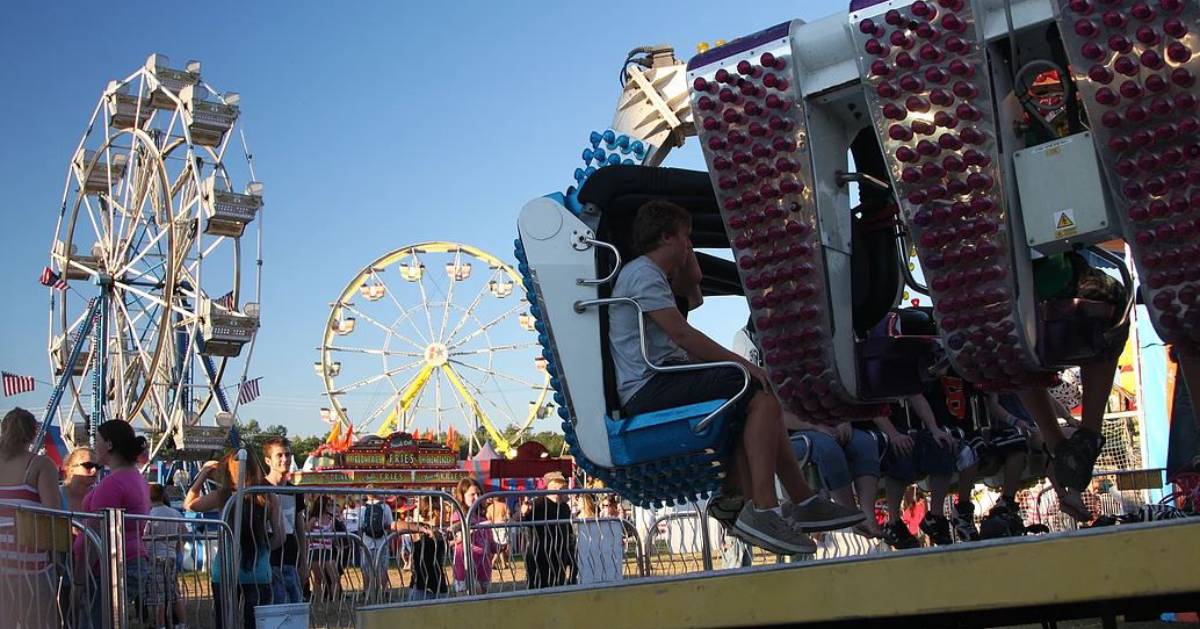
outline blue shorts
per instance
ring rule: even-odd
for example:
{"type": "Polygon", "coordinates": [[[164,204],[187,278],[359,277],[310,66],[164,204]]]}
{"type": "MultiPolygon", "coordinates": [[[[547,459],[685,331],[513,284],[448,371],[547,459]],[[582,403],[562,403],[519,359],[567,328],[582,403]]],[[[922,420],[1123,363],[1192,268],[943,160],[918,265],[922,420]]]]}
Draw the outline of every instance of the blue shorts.
{"type": "Polygon", "coordinates": [[[883,470],[886,477],[906,483],[912,483],[929,476],[952,476],[956,471],[956,462],[957,452],[952,448],[944,448],[934,441],[932,433],[926,429],[909,433],[915,440],[912,456],[901,456],[891,447],[884,459],[883,470]]]}
{"type": "Polygon", "coordinates": [[[877,443],[873,435],[866,431],[853,428],[849,442],[841,445],[834,438],[822,432],[809,430],[798,433],[808,437],[812,452],[808,452],[808,445],[804,440],[797,438],[792,439],[793,450],[800,461],[809,456],[817,467],[823,486],[828,490],[836,490],[849,486],[854,479],[865,476],[879,476],[881,469],[877,443]]]}

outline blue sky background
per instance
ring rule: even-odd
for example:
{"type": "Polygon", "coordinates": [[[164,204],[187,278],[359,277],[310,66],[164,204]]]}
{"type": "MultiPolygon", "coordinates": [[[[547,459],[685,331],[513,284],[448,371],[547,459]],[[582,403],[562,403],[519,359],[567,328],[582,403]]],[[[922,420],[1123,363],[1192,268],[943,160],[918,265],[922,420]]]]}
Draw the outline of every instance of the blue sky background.
{"type": "MultiPolygon", "coordinates": [[[[3,273],[0,277],[0,369],[46,379],[47,292],[36,279],[47,260],[67,162],[107,81],[129,75],[152,52],[166,53],[177,68],[188,58],[202,59],[204,79],[218,88],[240,92],[244,123],[260,179],[266,183],[263,323],[250,375],[261,375],[264,398],[242,409],[241,418],[287,425],[294,435],[326,430],[318,417],[323,387],[312,368],[330,302],[358,269],[393,248],[430,239],[470,243],[511,262],[516,213],[528,199],[566,187],[589,132],[609,125],[619,92],[618,71],[628,49],[665,42],[684,60],[694,54],[696,42],[734,38],[795,17],[813,20],[845,8],[845,2],[765,0],[753,3],[643,2],[414,3],[212,2],[199,5],[75,2],[6,2],[0,10],[0,84],[6,86],[0,112],[5,147],[0,156],[3,273]]],[[[744,304],[717,299],[693,319],[703,329],[726,344],[745,318],[744,304]]],[[[22,405],[39,411],[51,390],[40,384],[36,392],[5,399],[2,406],[22,405]]],[[[674,153],[667,165],[697,168],[704,163],[695,144],[674,153]]]]}

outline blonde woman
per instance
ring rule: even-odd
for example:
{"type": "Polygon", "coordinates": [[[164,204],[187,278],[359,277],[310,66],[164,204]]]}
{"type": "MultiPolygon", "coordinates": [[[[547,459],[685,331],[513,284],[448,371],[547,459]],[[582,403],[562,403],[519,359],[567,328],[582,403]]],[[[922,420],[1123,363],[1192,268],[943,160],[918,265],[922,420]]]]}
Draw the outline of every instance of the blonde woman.
{"type": "Polygon", "coordinates": [[[62,509],[70,511],[82,511],[84,499],[97,483],[98,473],[102,466],[99,462],[99,458],[93,447],[81,446],[72,450],[63,464],[63,481],[60,488],[62,509]]]}

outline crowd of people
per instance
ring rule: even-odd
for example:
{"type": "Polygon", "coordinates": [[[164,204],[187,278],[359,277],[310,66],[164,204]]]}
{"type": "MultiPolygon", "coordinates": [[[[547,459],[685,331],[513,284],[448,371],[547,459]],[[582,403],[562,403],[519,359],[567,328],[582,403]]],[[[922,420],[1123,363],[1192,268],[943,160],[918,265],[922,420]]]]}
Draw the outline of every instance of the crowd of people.
{"type": "MultiPolygon", "coordinates": [[[[244,626],[254,626],[256,606],[341,600],[345,571],[360,568],[364,592],[392,592],[391,568],[399,568],[407,600],[430,600],[469,592],[468,561],[473,570],[473,594],[488,593],[497,567],[514,573],[513,555],[522,557],[526,586],[531,589],[620,579],[623,573],[625,530],[620,520],[628,516],[615,494],[555,495],[505,499],[483,498],[484,488],[475,478],[464,478],[452,489],[453,502],[432,496],[401,497],[367,486],[358,496],[295,492],[247,491],[241,504],[230,504],[239,488],[289,487],[294,455],[287,438],[271,438],[241,463],[234,452],[200,467],[176,509],[169,495],[172,488],[147,482],[137,466],[148,446],[125,421],[110,421],[98,426],[96,448],[76,447],[64,460],[62,472],[48,458],[28,452],[39,425],[30,412],[16,408],[4,417],[0,442],[0,500],[82,514],[114,508],[124,511],[124,568],[129,610],[150,627],[187,627],[188,611],[179,589],[179,566],[188,545],[196,568],[205,562],[214,604],[219,606],[229,590],[236,590],[237,612],[244,626]],[[219,549],[202,550],[215,536],[200,534],[204,522],[221,516],[236,535],[237,566],[223,567],[226,557],[219,549]],[[463,538],[462,514],[471,513],[469,540],[463,538]]],[[[75,533],[71,546],[54,550],[42,541],[21,538],[16,509],[0,504],[0,602],[22,611],[17,626],[100,626],[103,612],[98,592],[100,559],[83,535],[75,533]]],[[[570,481],[557,471],[541,479],[547,490],[565,489],[570,481]]],[[[224,612],[217,606],[211,615],[217,627],[224,626],[224,612]]],[[[88,527],[100,528],[99,518],[81,518],[88,527]]]]}

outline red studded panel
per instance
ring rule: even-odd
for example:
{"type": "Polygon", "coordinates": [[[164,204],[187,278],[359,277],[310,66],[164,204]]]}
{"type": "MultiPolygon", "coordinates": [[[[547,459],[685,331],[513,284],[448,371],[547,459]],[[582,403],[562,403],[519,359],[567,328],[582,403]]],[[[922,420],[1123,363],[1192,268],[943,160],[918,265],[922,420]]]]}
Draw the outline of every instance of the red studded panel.
{"type": "Polygon", "coordinates": [[[1200,6],[1193,0],[1140,0],[1135,2],[1107,0],[1059,0],[1059,21],[1073,75],[1079,90],[1117,206],[1125,239],[1131,245],[1145,300],[1158,333],[1171,343],[1200,341],[1200,186],[1200,121],[1195,84],[1200,68],[1196,53],[1200,44],[1200,6]]]}
{"type": "Polygon", "coordinates": [[[694,119],[762,348],[766,368],[784,405],[800,415],[819,420],[878,415],[878,405],[854,406],[840,383],[834,360],[825,285],[827,280],[812,189],[812,168],[801,98],[791,61],[790,24],[786,23],[736,41],[692,59],[688,67],[694,119]]]}
{"type": "Polygon", "coordinates": [[[919,0],[908,5],[884,4],[850,13],[851,29],[859,54],[859,66],[868,105],[902,209],[901,213],[912,235],[935,308],[935,316],[954,367],[967,379],[997,389],[1021,388],[1047,381],[1021,330],[1010,258],[1011,236],[998,163],[995,120],[981,34],[972,5],[965,0],[919,0]]]}

